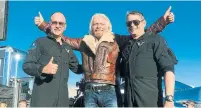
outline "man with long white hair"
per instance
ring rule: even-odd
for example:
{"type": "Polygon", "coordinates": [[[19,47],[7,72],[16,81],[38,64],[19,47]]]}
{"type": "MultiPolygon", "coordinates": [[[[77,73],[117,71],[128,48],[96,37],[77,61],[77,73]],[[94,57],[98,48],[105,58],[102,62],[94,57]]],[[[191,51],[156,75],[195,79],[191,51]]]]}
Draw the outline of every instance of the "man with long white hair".
{"type": "MultiPolygon", "coordinates": [[[[92,16],[89,27],[89,34],[86,35],[82,38],[70,38],[65,36],[61,37],[75,50],[79,50],[82,54],[82,65],[86,83],[85,88],[84,97],[84,101],[85,107],[117,107],[117,98],[115,89],[116,81],[116,76],[118,68],[116,61],[117,61],[119,52],[121,51],[121,47],[126,41],[128,37],[129,36],[120,36],[112,32],[112,25],[109,19],[105,14],[97,13],[92,16]]],[[[158,32],[162,31],[167,24],[174,21],[174,15],[165,13],[164,17],[161,18],[148,29],[148,31],[157,32],[158,32]],[[166,20],[167,18],[172,19],[170,20],[166,20]]],[[[47,33],[52,33],[49,29],[49,24],[45,23],[41,14],[38,15],[40,16],[35,17],[35,24],[40,27],[39,28],[47,33]]]]}

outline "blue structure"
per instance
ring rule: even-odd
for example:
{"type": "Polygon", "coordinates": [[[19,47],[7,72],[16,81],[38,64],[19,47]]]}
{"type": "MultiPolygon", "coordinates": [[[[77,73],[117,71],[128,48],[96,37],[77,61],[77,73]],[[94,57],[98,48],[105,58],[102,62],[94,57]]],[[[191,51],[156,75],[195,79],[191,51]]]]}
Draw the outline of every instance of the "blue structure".
{"type": "MultiPolygon", "coordinates": [[[[187,101],[190,100],[196,102],[197,104],[201,104],[201,87],[192,87],[181,82],[177,81],[175,83],[175,92],[174,96],[175,104],[176,107],[180,107],[184,106],[182,104],[187,101]]],[[[164,88],[164,80],[163,82],[163,90],[164,88]]]]}

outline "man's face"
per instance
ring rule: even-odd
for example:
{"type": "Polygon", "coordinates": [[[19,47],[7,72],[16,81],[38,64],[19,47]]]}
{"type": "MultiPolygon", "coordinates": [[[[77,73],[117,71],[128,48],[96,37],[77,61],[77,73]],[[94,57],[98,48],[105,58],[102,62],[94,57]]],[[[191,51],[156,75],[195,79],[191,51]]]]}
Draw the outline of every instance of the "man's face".
{"type": "Polygon", "coordinates": [[[51,26],[51,31],[54,35],[59,36],[61,36],[66,28],[66,22],[65,18],[62,14],[58,13],[57,13],[53,15],[52,14],[51,20],[51,24],[50,22],[51,26]]]}
{"type": "Polygon", "coordinates": [[[7,104],[5,103],[0,103],[0,108],[6,108],[7,106],[7,104]]]}
{"type": "Polygon", "coordinates": [[[186,106],[186,108],[195,108],[195,105],[192,103],[188,103],[186,106]]]}
{"type": "Polygon", "coordinates": [[[137,35],[143,31],[144,31],[144,30],[146,23],[144,19],[142,18],[143,17],[137,14],[133,15],[134,14],[131,14],[127,16],[127,20],[126,23],[128,30],[131,35],[137,35]]]}
{"type": "Polygon", "coordinates": [[[20,102],[18,107],[21,108],[26,108],[27,107],[27,103],[25,102],[20,102]]]}
{"type": "Polygon", "coordinates": [[[93,19],[91,27],[92,33],[96,38],[100,39],[103,35],[106,31],[107,33],[109,29],[109,23],[107,19],[102,16],[95,16],[93,19]]]}

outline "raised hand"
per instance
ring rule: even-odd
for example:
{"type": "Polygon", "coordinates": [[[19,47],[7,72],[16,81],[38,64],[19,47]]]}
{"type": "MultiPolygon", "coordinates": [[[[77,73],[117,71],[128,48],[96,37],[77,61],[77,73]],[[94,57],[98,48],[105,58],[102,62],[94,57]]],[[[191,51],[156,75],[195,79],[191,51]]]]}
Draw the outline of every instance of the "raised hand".
{"type": "Polygon", "coordinates": [[[34,18],[34,21],[35,25],[40,26],[40,25],[44,20],[42,15],[39,11],[38,13],[39,15],[34,18]]]}
{"type": "Polygon", "coordinates": [[[48,64],[43,68],[42,73],[49,74],[56,74],[56,73],[58,69],[58,65],[53,63],[54,58],[52,57],[48,64]]]}
{"type": "Polygon", "coordinates": [[[166,23],[170,23],[174,22],[174,16],[173,12],[171,12],[172,7],[170,5],[169,7],[166,11],[163,17],[166,22],[166,23]]]}

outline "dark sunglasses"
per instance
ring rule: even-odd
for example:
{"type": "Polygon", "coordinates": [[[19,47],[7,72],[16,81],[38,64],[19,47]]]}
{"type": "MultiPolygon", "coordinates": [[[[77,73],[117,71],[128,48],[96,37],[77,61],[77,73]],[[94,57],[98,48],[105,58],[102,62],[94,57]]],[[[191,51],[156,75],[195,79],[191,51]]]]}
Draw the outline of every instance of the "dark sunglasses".
{"type": "Polygon", "coordinates": [[[51,21],[52,26],[53,25],[55,25],[59,24],[60,26],[64,26],[66,24],[63,22],[51,21]]]}
{"type": "Polygon", "coordinates": [[[132,22],[135,26],[138,26],[140,23],[141,22],[144,20],[139,21],[141,20],[130,20],[132,21],[127,21],[126,23],[127,27],[131,27],[132,26],[132,22]]]}

